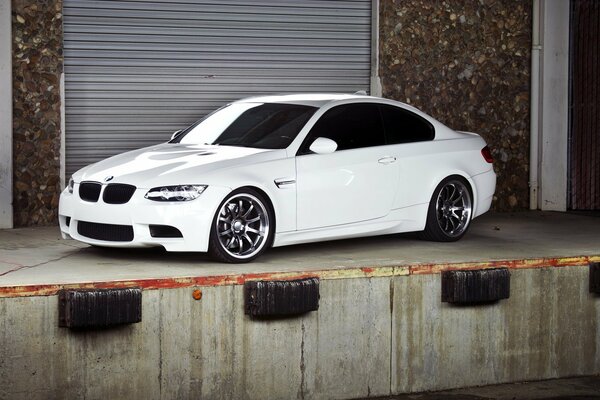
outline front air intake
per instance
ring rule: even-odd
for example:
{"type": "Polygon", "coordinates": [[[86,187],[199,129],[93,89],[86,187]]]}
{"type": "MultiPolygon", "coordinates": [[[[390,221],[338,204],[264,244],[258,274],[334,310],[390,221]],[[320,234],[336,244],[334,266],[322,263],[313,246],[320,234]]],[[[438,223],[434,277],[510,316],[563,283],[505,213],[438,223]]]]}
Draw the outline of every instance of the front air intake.
{"type": "Polygon", "coordinates": [[[120,225],[96,223],[83,221],[78,221],[77,226],[77,232],[82,236],[93,239],[105,241],[120,242],[130,242],[134,239],[133,227],[128,225],[120,225]]]}
{"type": "Polygon", "coordinates": [[[155,238],[182,238],[183,236],[180,230],[174,227],[165,225],[149,225],[150,235],[155,238]]]}

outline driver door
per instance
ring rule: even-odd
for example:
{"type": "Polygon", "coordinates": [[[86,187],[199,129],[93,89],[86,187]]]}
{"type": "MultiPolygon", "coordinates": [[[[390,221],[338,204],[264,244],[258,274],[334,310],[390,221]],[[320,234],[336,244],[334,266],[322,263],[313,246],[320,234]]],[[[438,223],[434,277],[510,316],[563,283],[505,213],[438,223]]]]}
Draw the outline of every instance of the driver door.
{"type": "Polygon", "coordinates": [[[389,213],[398,187],[399,171],[395,156],[390,153],[394,146],[386,146],[380,114],[375,103],[354,103],[335,107],[325,113],[314,126],[302,145],[296,158],[297,182],[297,230],[303,230],[349,224],[381,218],[389,213]],[[338,146],[335,152],[328,154],[314,154],[308,149],[317,137],[324,137],[335,141],[338,146]]]}

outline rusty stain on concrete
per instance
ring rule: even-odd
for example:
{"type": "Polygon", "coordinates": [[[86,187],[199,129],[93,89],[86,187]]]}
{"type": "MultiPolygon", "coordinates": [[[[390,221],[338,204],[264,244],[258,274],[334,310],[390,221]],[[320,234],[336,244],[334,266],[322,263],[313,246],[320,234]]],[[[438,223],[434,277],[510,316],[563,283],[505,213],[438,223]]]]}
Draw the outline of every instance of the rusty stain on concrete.
{"type": "Polygon", "coordinates": [[[394,266],[379,266],[354,268],[329,269],[307,272],[289,272],[234,274],[199,277],[166,278],[76,283],[72,284],[26,285],[0,287],[0,298],[40,296],[49,296],[54,295],[61,289],[126,288],[131,287],[140,287],[145,290],[170,289],[185,288],[195,286],[204,287],[241,285],[250,280],[291,280],[315,277],[324,280],[367,278],[377,278],[397,276],[437,274],[447,270],[463,270],[506,267],[510,269],[522,269],[551,268],[571,266],[580,266],[600,261],[600,255],[594,256],[560,257],[556,258],[540,258],[513,260],[501,260],[459,263],[434,263],[394,266]]]}

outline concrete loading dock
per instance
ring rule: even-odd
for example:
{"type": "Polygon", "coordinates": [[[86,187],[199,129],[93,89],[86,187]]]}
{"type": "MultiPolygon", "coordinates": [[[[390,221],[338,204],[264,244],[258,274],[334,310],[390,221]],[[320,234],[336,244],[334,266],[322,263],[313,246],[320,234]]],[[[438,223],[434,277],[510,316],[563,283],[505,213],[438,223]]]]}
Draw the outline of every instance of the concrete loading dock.
{"type": "Polygon", "coordinates": [[[351,398],[578,375],[600,374],[600,299],[588,291],[589,262],[600,262],[600,218],[576,215],[535,212],[510,215],[487,215],[476,221],[461,243],[437,244],[416,241],[409,235],[373,238],[273,249],[256,263],[245,265],[212,264],[195,254],[166,254],[156,250],[128,251],[102,250],[59,240],[57,229],[24,229],[0,232],[0,398],[112,397],[123,398],[351,398]],[[143,322],[108,330],[81,332],[58,327],[57,291],[62,288],[127,287],[142,287],[143,322]],[[308,276],[320,277],[320,310],[291,319],[251,320],[243,311],[243,282],[258,279],[290,279],[308,276]],[[499,266],[511,268],[510,299],[480,306],[452,306],[440,301],[440,270],[489,268],[499,266]],[[194,289],[203,291],[200,301],[191,297],[194,289]]]}

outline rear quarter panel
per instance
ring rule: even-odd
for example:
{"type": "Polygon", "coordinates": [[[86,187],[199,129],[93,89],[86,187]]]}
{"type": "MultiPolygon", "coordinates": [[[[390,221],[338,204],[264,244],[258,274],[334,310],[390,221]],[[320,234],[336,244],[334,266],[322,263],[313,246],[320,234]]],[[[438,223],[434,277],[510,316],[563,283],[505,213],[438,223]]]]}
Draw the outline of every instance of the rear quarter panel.
{"type": "Polygon", "coordinates": [[[475,203],[478,195],[474,182],[470,177],[487,172],[492,169],[492,165],[486,162],[481,154],[481,150],[485,145],[485,141],[477,135],[462,135],[453,138],[423,142],[394,145],[394,151],[399,161],[400,175],[400,188],[394,203],[395,209],[429,202],[435,189],[442,180],[451,175],[459,175],[468,180],[472,187],[475,203]]]}

